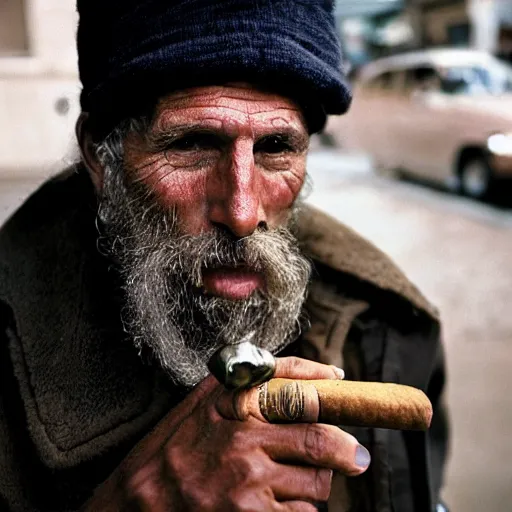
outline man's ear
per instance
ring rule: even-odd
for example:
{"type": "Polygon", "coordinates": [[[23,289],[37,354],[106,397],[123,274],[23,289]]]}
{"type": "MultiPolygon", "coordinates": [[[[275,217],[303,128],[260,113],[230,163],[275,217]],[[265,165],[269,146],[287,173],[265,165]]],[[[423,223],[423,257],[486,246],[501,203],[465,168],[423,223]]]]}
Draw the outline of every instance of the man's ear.
{"type": "Polygon", "coordinates": [[[98,194],[101,194],[103,186],[104,169],[97,157],[92,136],[88,128],[88,124],[89,114],[86,112],[82,112],[77,121],[75,129],[77,139],[80,149],[82,159],[89,173],[94,186],[98,194]]]}

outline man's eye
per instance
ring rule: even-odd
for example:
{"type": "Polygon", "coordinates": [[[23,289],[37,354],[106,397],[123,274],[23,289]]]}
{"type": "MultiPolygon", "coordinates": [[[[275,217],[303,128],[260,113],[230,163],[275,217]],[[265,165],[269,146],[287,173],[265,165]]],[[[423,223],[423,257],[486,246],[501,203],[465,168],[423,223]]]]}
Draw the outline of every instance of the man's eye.
{"type": "Polygon", "coordinates": [[[269,136],[271,137],[266,137],[255,144],[254,152],[261,152],[269,154],[276,154],[291,151],[292,149],[290,145],[287,141],[280,137],[276,136],[269,136]]]}
{"type": "Polygon", "coordinates": [[[177,151],[192,151],[203,150],[218,149],[220,143],[217,137],[212,134],[189,134],[181,137],[173,141],[168,145],[167,149],[177,151]]]}

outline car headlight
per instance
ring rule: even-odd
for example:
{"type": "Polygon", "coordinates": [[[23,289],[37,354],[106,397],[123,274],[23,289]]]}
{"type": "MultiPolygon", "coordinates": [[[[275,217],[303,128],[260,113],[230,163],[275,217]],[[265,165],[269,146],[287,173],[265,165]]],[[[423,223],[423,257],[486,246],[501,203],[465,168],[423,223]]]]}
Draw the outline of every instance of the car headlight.
{"type": "Polygon", "coordinates": [[[498,156],[512,156],[512,133],[506,134],[501,133],[497,133],[490,136],[487,141],[487,146],[489,151],[494,154],[498,156]]]}

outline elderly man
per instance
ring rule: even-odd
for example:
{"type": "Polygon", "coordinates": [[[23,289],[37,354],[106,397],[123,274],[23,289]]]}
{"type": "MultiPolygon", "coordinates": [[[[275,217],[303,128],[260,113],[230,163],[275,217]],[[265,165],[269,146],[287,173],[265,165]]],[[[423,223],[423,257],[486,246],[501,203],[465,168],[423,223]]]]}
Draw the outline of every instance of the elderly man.
{"type": "Polygon", "coordinates": [[[83,112],[76,126],[82,161],[42,186],[0,231],[0,509],[14,511],[277,511],[430,512],[437,509],[447,440],[441,399],[444,377],[437,313],[385,256],[344,226],[302,204],[309,136],[322,129],[326,115],[344,113],[351,99],[341,71],[341,60],[330,0],[188,0],[104,1],[78,0],[80,23],[78,36],[83,112]],[[339,379],[342,365],[349,380],[396,381],[425,390],[434,405],[434,424],[429,434],[311,424],[272,425],[253,418],[242,421],[233,414],[232,395],[208,373],[207,364],[215,350],[239,341],[250,333],[255,344],[278,355],[276,376],[303,379],[339,379]]]}

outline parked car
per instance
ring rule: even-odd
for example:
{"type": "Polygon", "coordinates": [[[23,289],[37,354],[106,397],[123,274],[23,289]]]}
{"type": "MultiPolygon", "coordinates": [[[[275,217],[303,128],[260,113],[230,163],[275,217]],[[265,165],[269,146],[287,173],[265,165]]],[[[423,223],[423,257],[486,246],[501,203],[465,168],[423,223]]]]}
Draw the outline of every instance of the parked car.
{"type": "Polygon", "coordinates": [[[327,129],[344,147],[362,149],[372,156],[378,169],[403,171],[417,177],[438,182],[476,198],[484,198],[501,179],[512,178],[512,67],[485,53],[472,50],[446,49],[433,49],[384,58],[371,63],[362,68],[355,82],[353,106],[347,115],[330,122],[327,129]]]}

